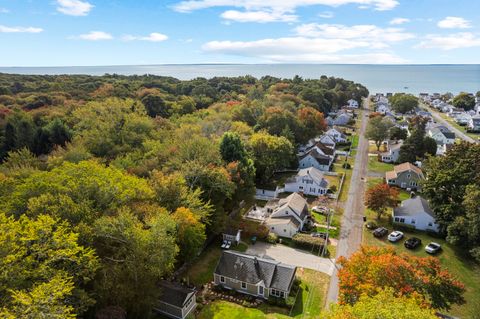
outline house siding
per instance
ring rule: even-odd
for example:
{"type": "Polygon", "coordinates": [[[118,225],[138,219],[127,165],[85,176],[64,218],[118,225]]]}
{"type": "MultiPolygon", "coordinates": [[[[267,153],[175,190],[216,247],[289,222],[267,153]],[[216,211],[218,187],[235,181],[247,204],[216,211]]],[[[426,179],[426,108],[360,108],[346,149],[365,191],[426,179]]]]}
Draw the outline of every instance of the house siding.
{"type": "Polygon", "coordinates": [[[225,277],[225,283],[220,282],[220,275],[216,274],[214,274],[214,281],[215,285],[218,285],[228,289],[230,289],[243,293],[263,298],[268,299],[269,294],[268,293],[268,289],[264,288],[264,295],[259,295],[258,290],[259,284],[252,284],[246,283],[246,289],[241,288],[241,282],[231,278],[225,277]]]}
{"type": "Polygon", "coordinates": [[[391,180],[387,181],[389,185],[394,185],[401,188],[405,189],[408,188],[420,190],[420,188],[419,183],[421,179],[416,172],[410,171],[406,171],[398,174],[397,173],[397,178],[393,181],[391,180]],[[416,186],[415,186],[410,183],[416,183],[416,186]]]}
{"type": "Polygon", "coordinates": [[[422,231],[428,230],[438,232],[439,226],[435,223],[435,219],[427,213],[423,212],[419,212],[412,216],[397,216],[393,215],[393,222],[400,225],[404,224],[413,227],[418,230],[424,230],[422,231]],[[411,223],[413,219],[414,223],[411,223]]]}
{"type": "Polygon", "coordinates": [[[329,171],[330,167],[330,165],[323,165],[319,164],[317,160],[310,155],[307,156],[300,160],[299,165],[300,168],[305,168],[314,167],[322,171],[329,171]]]}

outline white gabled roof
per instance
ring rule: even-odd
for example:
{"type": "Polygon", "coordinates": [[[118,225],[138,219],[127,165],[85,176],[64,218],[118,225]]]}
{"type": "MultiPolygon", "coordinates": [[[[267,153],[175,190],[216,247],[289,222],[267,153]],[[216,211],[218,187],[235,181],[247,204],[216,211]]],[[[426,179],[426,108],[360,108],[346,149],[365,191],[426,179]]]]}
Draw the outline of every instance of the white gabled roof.
{"type": "Polygon", "coordinates": [[[302,177],[307,176],[313,179],[316,183],[322,187],[327,188],[328,186],[328,182],[324,177],[324,173],[316,168],[315,167],[312,167],[308,168],[300,169],[298,173],[297,172],[297,177],[302,177]]]}

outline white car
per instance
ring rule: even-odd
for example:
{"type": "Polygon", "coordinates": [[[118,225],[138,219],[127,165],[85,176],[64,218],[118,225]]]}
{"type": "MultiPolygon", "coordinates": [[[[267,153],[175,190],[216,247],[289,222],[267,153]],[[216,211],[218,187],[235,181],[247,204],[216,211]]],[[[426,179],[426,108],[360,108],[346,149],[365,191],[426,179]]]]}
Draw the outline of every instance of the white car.
{"type": "Polygon", "coordinates": [[[430,254],[434,254],[440,251],[441,247],[441,245],[437,243],[433,242],[432,242],[425,246],[425,251],[430,254]]]}
{"type": "Polygon", "coordinates": [[[404,236],[403,232],[399,231],[394,231],[388,235],[388,240],[391,242],[396,242],[403,238],[404,236]]]}

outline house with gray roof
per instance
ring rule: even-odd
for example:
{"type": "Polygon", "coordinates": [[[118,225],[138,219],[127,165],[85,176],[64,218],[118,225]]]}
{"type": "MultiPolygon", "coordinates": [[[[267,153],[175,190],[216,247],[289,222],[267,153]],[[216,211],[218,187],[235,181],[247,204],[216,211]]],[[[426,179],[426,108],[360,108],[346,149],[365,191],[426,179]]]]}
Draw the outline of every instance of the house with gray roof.
{"type": "Polygon", "coordinates": [[[401,225],[408,225],[418,230],[427,230],[431,231],[438,232],[439,226],[436,222],[436,215],[430,207],[428,202],[423,198],[419,196],[413,196],[415,197],[402,201],[401,206],[394,208],[392,215],[394,223],[401,225]]]}
{"type": "Polygon", "coordinates": [[[154,311],[171,318],[184,319],[196,308],[196,290],[185,287],[179,284],[167,281],[161,281],[159,285],[161,289],[161,294],[157,303],[153,309],[154,311]]]}
{"type": "Polygon", "coordinates": [[[391,163],[395,163],[399,160],[400,149],[403,144],[403,140],[395,141],[396,140],[392,140],[387,142],[387,151],[380,154],[380,157],[382,162],[391,163]]]}
{"type": "Polygon", "coordinates": [[[470,118],[470,120],[467,125],[468,129],[472,131],[480,132],[480,116],[474,116],[470,118]]]}
{"type": "Polygon", "coordinates": [[[448,131],[443,130],[439,127],[434,127],[428,130],[428,135],[436,141],[437,145],[450,144],[454,144],[455,142],[455,133],[448,131]]]}
{"type": "Polygon", "coordinates": [[[279,200],[276,207],[272,209],[270,215],[265,221],[265,225],[269,230],[271,232],[276,234],[281,237],[291,238],[301,230],[302,230],[307,220],[311,215],[308,209],[308,204],[305,198],[301,194],[294,192],[287,197],[279,200]]]}
{"type": "Polygon", "coordinates": [[[319,153],[318,148],[311,148],[309,151],[299,157],[299,169],[307,168],[312,167],[316,168],[322,171],[329,171],[334,159],[334,156],[319,153]]]}
{"type": "Polygon", "coordinates": [[[255,256],[232,251],[223,251],[218,263],[214,271],[214,283],[219,286],[239,292],[261,298],[268,299],[269,297],[288,298],[295,278],[296,271],[296,267],[270,259],[260,258],[255,256]]]}
{"type": "Polygon", "coordinates": [[[319,195],[325,195],[327,192],[329,183],[324,177],[324,173],[321,171],[313,167],[310,168],[300,169],[296,176],[294,176],[286,180],[284,188],[286,192],[299,192],[308,195],[318,196],[319,195]]]}

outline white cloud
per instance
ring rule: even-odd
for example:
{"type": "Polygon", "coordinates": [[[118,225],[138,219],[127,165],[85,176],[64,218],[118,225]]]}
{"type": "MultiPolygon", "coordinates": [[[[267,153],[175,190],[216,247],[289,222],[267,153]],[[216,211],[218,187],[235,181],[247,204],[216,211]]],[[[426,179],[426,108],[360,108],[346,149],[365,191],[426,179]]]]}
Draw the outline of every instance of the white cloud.
{"type": "Polygon", "coordinates": [[[373,8],[379,11],[391,10],[399,4],[398,0],[184,0],[173,6],[174,10],[181,12],[189,12],[214,7],[233,7],[243,9],[247,12],[245,13],[258,11],[265,12],[274,12],[280,14],[293,14],[298,7],[304,7],[318,5],[323,5],[333,7],[349,4],[357,4],[367,8],[373,8]]]}
{"type": "Polygon", "coordinates": [[[480,46],[480,37],[472,33],[466,32],[463,33],[459,33],[447,35],[427,35],[424,40],[416,47],[421,48],[428,48],[446,50],[450,50],[462,48],[467,48],[476,47],[480,46]]]}
{"type": "Polygon", "coordinates": [[[0,6],[0,13],[8,13],[11,11],[5,8],[1,8],[0,6]]]}
{"type": "Polygon", "coordinates": [[[278,22],[292,22],[296,21],[298,17],[295,15],[289,14],[282,12],[266,11],[245,11],[229,10],[222,13],[221,16],[223,19],[228,20],[239,22],[255,22],[259,23],[278,22]]]}
{"type": "Polygon", "coordinates": [[[147,36],[142,36],[126,35],[121,38],[125,41],[132,41],[137,40],[155,42],[160,42],[164,41],[168,39],[168,36],[164,34],[155,32],[151,33],[147,36]]]}
{"type": "Polygon", "coordinates": [[[471,22],[461,17],[457,17],[449,16],[444,19],[439,21],[436,25],[441,28],[452,29],[458,28],[461,29],[471,28],[471,22]]]}
{"type": "Polygon", "coordinates": [[[79,39],[92,41],[109,40],[113,39],[113,36],[110,34],[106,32],[100,31],[92,31],[86,34],[82,34],[77,37],[73,37],[79,39]]]}
{"type": "Polygon", "coordinates": [[[43,31],[43,29],[42,28],[32,27],[21,27],[17,26],[13,27],[3,26],[5,25],[0,25],[0,33],[39,33],[43,31]]]}
{"type": "Polygon", "coordinates": [[[67,15],[78,16],[84,16],[88,14],[94,6],[88,2],[84,1],[76,0],[57,0],[57,11],[67,15]]]}
{"type": "MultiPolygon", "coordinates": [[[[378,11],[391,10],[399,4],[398,0],[186,0],[178,2],[176,5],[173,5],[173,9],[179,12],[190,12],[203,9],[215,7],[232,7],[238,10],[231,9],[223,12],[221,15],[228,25],[228,21],[267,23],[270,22],[294,22],[298,20],[298,16],[294,14],[297,8],[319,5],[334,7],[349,4],[357,4],[364,8],[373,8],[378,11]]],[[[332,18],[334,13],[327,11],[319,14],[319,17],[326,18],[332,18]]]]}
{"type": "Polygon", "coordinates": [[[319,17],[324,18],[332,18],[334,17],[334,13],[330,11],[323,11],[325,12],[320,12],[322,13],[318,14],[319,17]]]}
{"type": "Polygon", "coordinates": [[[349,26],[334,24],[321,24],[311,23],[309,24],[305,24],[298,26],[295,30],[299,36],[310,37],[319,37],[335,39],[348,39],[354,41],[363,41],[370,42],[373,47],[385,47],[389,45],[387,43],[404,41],[415,37],[413,34],[405,32],[400,28],[381,28],[374,25],[359,25],[349,26]]]}
{"type": "Polygon", "coordinates": [[[410,22],[410,19],[406,18],[401,18],[400,17],[392,19],[389,23],[392,25],[399,25],[410,22]]]}

